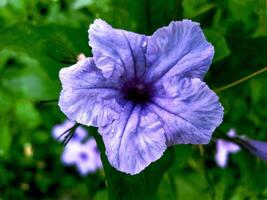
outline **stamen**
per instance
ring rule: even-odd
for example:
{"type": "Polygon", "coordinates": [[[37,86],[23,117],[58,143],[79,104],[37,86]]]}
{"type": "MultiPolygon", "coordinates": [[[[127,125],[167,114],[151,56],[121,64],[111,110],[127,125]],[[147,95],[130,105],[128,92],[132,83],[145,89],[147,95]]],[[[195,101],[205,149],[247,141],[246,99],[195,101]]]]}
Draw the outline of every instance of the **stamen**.
{"type": "Polygon", "coordinates": [[[56,138],[56,140],[60,140],[61,137],[65,137],[64,138],[62,142],[63,145],[66,146],[70,140],[71,140],[75,132],[75,131],[78,127],[79,126],[81,125],[77,123],[75,125],[65,131],[60,135],[56,138]]]}

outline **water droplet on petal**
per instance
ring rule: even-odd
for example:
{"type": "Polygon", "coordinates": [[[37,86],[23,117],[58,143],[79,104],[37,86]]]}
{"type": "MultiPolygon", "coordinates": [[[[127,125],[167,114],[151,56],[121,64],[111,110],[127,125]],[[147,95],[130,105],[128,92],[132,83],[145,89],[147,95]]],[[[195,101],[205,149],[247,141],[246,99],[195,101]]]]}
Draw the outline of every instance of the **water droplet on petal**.
{"type": "Polygon", "coordinates": [[[144,39],[141,43],[141,45],[143,49],[144,52],[146,52],[147,46],[147,40],[144,39]]]}
{"type": "Polygon", "coordinates": [[[147,46],[147,41],[145,40],[141,43],[142,47],[146,48],[145,47],[147,46]]]}

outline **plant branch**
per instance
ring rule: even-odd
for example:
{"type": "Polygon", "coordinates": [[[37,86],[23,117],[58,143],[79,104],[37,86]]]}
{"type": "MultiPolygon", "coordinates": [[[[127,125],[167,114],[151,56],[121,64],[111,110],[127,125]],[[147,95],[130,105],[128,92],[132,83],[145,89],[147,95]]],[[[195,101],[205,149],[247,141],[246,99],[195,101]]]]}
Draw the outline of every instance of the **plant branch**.
{"type": "Polygon", "coordinates": [[[217,93],[220,92],[235,86],[252,78],[255,76],[256,76],[266,71],[267,71],[267,67],[265,67],[249,75],[238,80],[226,85],[219,88],[213,90],[217,93]]]}

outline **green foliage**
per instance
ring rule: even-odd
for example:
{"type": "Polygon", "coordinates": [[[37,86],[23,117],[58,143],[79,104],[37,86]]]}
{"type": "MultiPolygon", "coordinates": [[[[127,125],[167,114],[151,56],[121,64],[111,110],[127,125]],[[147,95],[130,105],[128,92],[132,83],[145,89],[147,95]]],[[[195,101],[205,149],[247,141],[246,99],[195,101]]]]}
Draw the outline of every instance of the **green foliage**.
{"type": "Polygon", "coordinates": [[[26,53],[33,58],[37,59],[41,64],[42,68],[47,71],[48,74],[54,78],[57,77],[58,72],[61,67],[67,64],[69,65],[75,63],[77,55],[82,52],[87,53],[88,51],[87,44],[79,41],[83,40],[77,40],[76,36],[78,36],[84,40],[88,40],[87,39],[86,29],[80,29],[64,27],[53,25],[42,25],[22,24],[18,24],[4,30],[0,34],[1,39],[0,44],[0,50],[5,49],[11,50],[17,52],[21,52],[26,53]]]}
{"type": "MultiPolygon", "coordinates": [[[[267,199],[267,165],[244,151],[230,156],[228,168],[219,169],[214,162],[215,146],[213,141],[204,147],[180,145],[174,147],[175,154],[169,149],[162,159],[154,163],[139,175],[133,177],[119,172],[110,166],[105,156],[103,145],[100,141],[106,176],[102,170],[83,178],[79,176],[75,168],[63,166],[60,160],[63,147],[51,138],[51,128],[66,118],[60,111],[56,103],[40,104],[42,100],[57,99],[61,88],[58,78],[58,73],[61,68],[75,63],[78,54],[92,55],[88,46],[88,26],[96,18],[102,18],[116,27],[150,35],[158,28],[166,25],[171,21],[186,18],[199,22],[204,31],[206,38],[215,46],[215,56],[209,72],[205,80],[211,88],[216,88],[241,78],[267,65],[267,0],[197,0],[153,0],[39,0],[0,0],[0,193],[0,199],[108,199],[135,199],[155,199],[181,199],[185,200],[198,199],[235,200],[256,199],[267,199]],[[31,146],[33,154],[29,156],[25,150],[31,146]],[[172,161],[172,166],[168,168],[172,161]]],[[[224,123],[214,133],[215,138],[224,134],[233,126],[238,133],[256,139],[267,141],[267,97],[266,86],[267,74],[265,73],[235,87],[218,94],[225,109],[224,123]]],[[[95,130],[90,128],[90,132],[101,141],[95,130]]]]}
{"type": "Polygon", "coordinates": [[[37,127],[41,124],[41,118],[39,112],[37,111],[32,103],[25,101],[21,101],[16,103],[14,112],[17,123],[22,126],[26,129],[29,128],[29,129],[33,129],[37,127]]]}
{"type": "Polygon", "coordinates": [[[9,124],[9,120],[7,117],[6,119],[2,118],[0,121],[0,133],[1,131],[0,138],[0,156],[6,156],[8,154],[12,139],[12,137],[10,131],[9,124]]]}
{"type": "Polygon", "coordinates": [[[201,0],[197,1],[191,0],[184,0],[183,2],[182,0],[183,12],[183,17],[186,18],[192,18],[197,17],[201,15],[206,13],[215,8],[216,4],[216,3],[208,1],[209,0],[201,0]]]}
{"type": "Polygon", "coordinates": [[[222,34],[221,34],[218,32],[211,29],[205,29],[204,32],[206,36],[208,41],[214,45],[215,53],[213,60],[213,63],[218,61],[230,55],[230,51],[228,47],[225,39],[222,34]]]}

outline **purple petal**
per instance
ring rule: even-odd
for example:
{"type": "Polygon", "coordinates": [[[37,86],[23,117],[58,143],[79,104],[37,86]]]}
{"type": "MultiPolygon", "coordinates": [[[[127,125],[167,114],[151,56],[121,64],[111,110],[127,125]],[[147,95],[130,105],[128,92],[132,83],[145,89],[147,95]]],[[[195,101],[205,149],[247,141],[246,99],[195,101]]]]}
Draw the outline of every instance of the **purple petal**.
{"type": "Polygon", "coordinates": [[[79,172],[82,176],[85,176],[90,173],[95,172],[95,171],[90,164],[89,166],[88,163],[84,162],[80,162],[78,163],[77,164],[77,168],[79,172]]]}
{"type": "Polygon", "coordinates": [[[77,127],[73,136],[72,139],[72,140],[76,139],[75,140],[81,141],[86,138],[86,137],[88,134],[85,128],[84,128],[80,126],[78,127],[77,127]]]}
{"type": "Polygon", "coordinates": [[[61,156],[61,159],[64,164],[67,165],[75,164],[77,161],[77,159],[82,147],[80,142],[76,141],[72,141],[68,143],[64,149],[64,150],[61,156]]]}
{"type": "Polygon", "coordinates": [[[218,165],[219,166],[223,168],[227,166],[228,157],[230,153],[235,153],[239,151],[240,151],[240,147],[234,143],[233,142],[229,142],[221,139],[218,139],[216,143],[216,153],[215,160],[218,165]]]}
{"type": "Polygon", "coordinates": [[[159,116],[164,123],[164,128],[166,132],[167,142],[168,145],[179,144],[207,144],[210,140],[212,134],[216,127],[222,122],[223,112],[223,108],[219,102],[216,94],[211,90],[208,87],[205,83],[198,79],[191,79],[187,78],[179,79],[178,77],[174,77],[163,83],[163,89],[158,92],[158,96],[154,98],[149,106],[149,108],[159,116]]]}
{"type": "Polygon", "coordinates": [[[133,175],[138,173],[146,167],[152,162],[160,158],[165,150],[166,148],[164,130],[161,123],[156,115],[146,109],[146,108],[139,105],[133,105],[130,103],[125,106],[125,110],[121,113],[120,118],[116,120],[111,124],[106,126],[107,127],[100,128],[100,133],[103,137],[103,140],[105,144],[106,152],[108,159],[112,166],[119,170],[133,175]]]}
{"type": "Polygon", "coordinates": [[[85,145],[89,148],[87,149],[90,149],[90,153],[91,157],[93,160],[94,166],[95,166],[94,168],[96,169],[104,167],[102,165],[101,157],[100,156],[100,152],[97,146],[97,144],[95,140],[93,139],[89,139],[86,143],[85,145]]]}
{"type": "Polygon", "coordinates": [[[164,77],[166,79],[171,76],[176,75],[182,75],[202,79],[208,70],[211,64],[214,53],[214,49],[212,45],[208,43],[198,23],[193,22],[190,20],[185,20],[177,22],[171,22],[169,26],[158,29],[148,40],[147,53],[146,52],[148,70],[147,77],[150,82],[154,82],[164,77]]]}
{"type": "Polygon", "coordinates": [[[227,166],[228,158],[228,153],[224,147],[224,141],[222,140],[218,140],[216,143],[216,151],[215,160],[218,166],[222,168],[225,168],[227,166]]]}
{"type": "Polygon", "coordinates": [[[102,126],[108,124],[114,120],[114,119],[118,118],[122,108],[118,103],[117,99],[120,98],[120,93],[115,83],[105,79],[102,75],[100,70],[96,68],[94,63],[91,58],[87,58],[80,61],[76,64],[70,67],[61,69],[60,74],[60,79],[62,83],[63,90],[61,92],[59,100],[59,106],[62,111],[69,119],[77,121],[79,123],[90,126],[102,126]]]}
{"type": "Polygon", "coordinates": [[[109,78],[109,76],[118,80],[122,75],[124,79],[130,80],[134,78],[140,78],[144,74],[145,66],[145,60],[146,42],[147,38],[145,36],[122,30],[114,29],[103,20],[96,19],[89,29],[89,45],[92,47],[93,57],[97,67],[101,69],[105,77],[109,78]]]}
{"type": "Polygon", "coordinates": [[[267,161],[267,142],[263,142],[254,140],[252,140],[245,138],[241,138],[239,137],[240,140],[243,145],[248,151],[261,159],[265,161],[267,161]]]}
{"type": "Polygon", "coordinates": [[[231,142],[226,142],[225,146],[223,147],[227,149],[225,150],[230,153],[235,153],[239,151],[240,151],[240,147],[236,144],[231,142]]]}
{"type": "Polygon", "coordinates": [[[97,170],[97,167],[94,159],[92,154],[92,149],[87,149],[87,151],[84,147],[83,149],[80,153],[80,154],[77,159],[76,164],[77,168],[79,171],[81,175],[85,175],[89,173],[94,172],[97,170]],[[85,160],[81,155],[85,155],[87,156],[85,160]]]}
{"type": "Polygon", "coordinates": [[[236,132],[235,129],[230,129],[227,134],[229,137],[234,138],[236,136],[236,132]]]}
{"type": "Polygon", "coordinates": [[[97,145],[96,147],[96,143],[93,138],[86,140],[86,143],[81,143],[77,141],[72,141],[68,143],[63,152],[61,157],[62,161],[65,165],[76,165],[77,168],[81,175],[85,175],[92,172],[95,172],[97,169],[102,168],[102,165],[99,151],[96,151],[97,145]]]}

